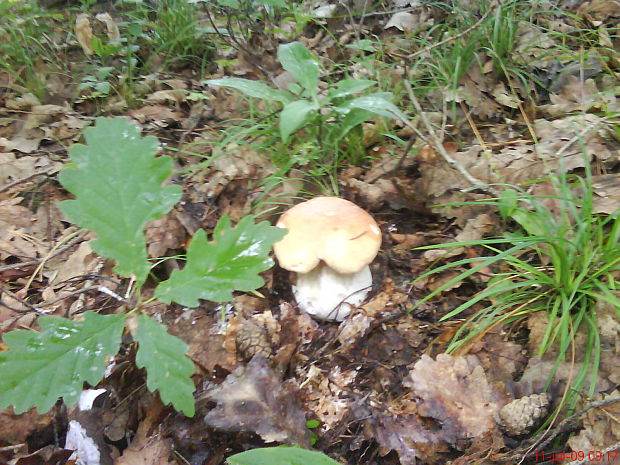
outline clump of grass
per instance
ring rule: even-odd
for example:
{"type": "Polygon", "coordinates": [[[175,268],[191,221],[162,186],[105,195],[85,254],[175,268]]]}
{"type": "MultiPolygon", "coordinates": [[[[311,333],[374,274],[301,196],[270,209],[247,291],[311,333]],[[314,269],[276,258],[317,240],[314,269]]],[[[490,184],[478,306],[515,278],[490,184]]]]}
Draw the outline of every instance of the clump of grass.
{"type": "Polygon", "coordinates": [[[44,96],[47,71],[41,70],[43,61],[51,60],[54,55],[50,50],[47,34],[50,30],[49,23],[55,16],[40,8],[36,1],[28,1],[18,2],[10,0],[0,0],[0,52],[0,72],[5,73],[10,76],[15,83],[40,98],[44,96]]]}
{"type": "Polygon", "coordinates": [[[153,55],[163,55],[165,68],[176,67],[183,64],[191,64],[199,67],[203,73],[213,53],[214,47],[212,42],[205,37],[206,29],[199,24],[199,10],[197,4],[191,3],[187,0],[163,0],[157,4],[154,21],[150,32],[153,49],[153,55]]]}
{"type": "Polygon", "coordinates": [[[452,286],[486,267],[502,264],[486,288],[444,316],[441,321],[458,316],[480,304],[486,304],[468,317],[458,330],[448,348],[448,352],[462,351],[492,328],[520,320],[535,312],[545,312],[547,316],[547,328],[536,355],[541,356],[553,348],[558,350],[552,377],[562,361],[570,360],[570,348],[579,329],[587,335],[582,365],[571,382],[571,390],[566,397],[564,405],[572,409],[583,389],[587,388],[588,395],[593,395],[597,379],[601,350],[597,325],[596,302],[603,302],[612,306],[620,314],[620,210],[609,216],[596,214],[593,205],[592,177],[588,166],[584,177],[561,175],[550,177],[556,195],[548,196],[533,195],[515,186],[506,188],[501,197],[483,202],[497,207],[504,219],[513,221],[518,226],[516,232],[505,232],[503,237],[425,247],[425,249],[470,246],[482,246],[494,254],[488,257],[463,259],[441,266],[422,275],[418,279],[466,264],[476,264],[428,295],[416,305],[425,302],[452,286]]]}

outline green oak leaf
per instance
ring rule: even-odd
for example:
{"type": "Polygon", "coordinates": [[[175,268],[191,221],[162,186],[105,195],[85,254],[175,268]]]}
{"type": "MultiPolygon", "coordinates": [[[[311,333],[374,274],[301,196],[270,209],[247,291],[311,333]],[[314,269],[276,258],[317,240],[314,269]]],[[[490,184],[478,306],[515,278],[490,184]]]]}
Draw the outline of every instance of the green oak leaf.
{"type": "Polygon", "coordinates": [[[73,321],[62,317],[43,316],[38,319],[41,331],[17,330],[6,333],[3,339],[10,349],[0,353],[0,411],[12,404],[17,414],[21,413],[34,406],[42,413],[47,412],[61,396],[67,405],[75,403],[79,396],[85,381],[92,385],[96,385],[105,373],[105,355],[114,355],[118,352],[126,315],[102,315],[92,312],[85,312],[83,321],[73,321]]]}
{"type": "Polygon", "coordinates": [[[66,166],[60,174],[60,183],[77,198],[62,202],[59,207],[73,222],[96,233],[98,238],[91,243],[92,248],[101,255],[116,261],[115,271],[122,276],[135,275],[140,283],[144,281],[149,271],[144,233],[146,223],[166,214],[181,197],[181,187],[175,185],[161,186],[172,172],[172,159],[167,156],[155,157],[158,147],[158,141],[154,136],[140,137],[140,128],[123,118],[98,118],[94,127],[87,128],[84,132],[87,145],[74,144],[69,151],[72,163],[66,166]]]}
{"type": "Polygon", "coordinates": [[[147,377],[147,386],[150,391],[158,390],[163,403],[172,403],[176,410],[181,411],[188,417],[192,417],[195,412],[195,403],[193,395],[195,387],[191,377],[194,371],[194,364],[185,354],[188,348],[185,342],[167,332],[166,327],[148,316],[140,315],[138,322],[138,327],[134,338],[139,343],[136,359],[137,366],[146,369],[147,377]]]}
{"type": "Polygon", "coordinates": [[[170,278],[159,285],[154,293],[157,298],[166,303],[173,301],[188,307],[197,307],[200,299],[221,302],[232,300],[232,291],[252,291],[261,286],[264,280],[257,274],[273,266],[273,262],[268,255],[272,245],[283,237],[288,232],[284,229],[270,226],[266,221],[254,225],[253,217],[244,217],[233,229],[229,217],[223,217],[216,225],[211,242],[207,241],[205,230],[199,230],[194,236],[188,248],[186,264],[184,270],[174,270],[170,278]]]}
{"type": "Polygon", "coordinates": [[[253,449],[228,457],[227,462],[231,465],[340,465],[340,464],[321,452],[286,446],[281,446],[277,447],[269,447],[253,449]]]}

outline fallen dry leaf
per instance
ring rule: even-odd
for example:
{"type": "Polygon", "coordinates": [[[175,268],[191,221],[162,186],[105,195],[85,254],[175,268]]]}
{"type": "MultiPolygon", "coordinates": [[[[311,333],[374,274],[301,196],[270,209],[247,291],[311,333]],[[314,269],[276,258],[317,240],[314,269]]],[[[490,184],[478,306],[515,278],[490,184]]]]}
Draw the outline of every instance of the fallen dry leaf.
{"type": "Polygon", "coordinates": [[[207,398],[216,402],[218,406],[205,415],[205,422],[209,426],[230,431],[239,431],[254,432],[260,435],[265,442],[277,441],[309,447],[309,437],[304,413],[299,407],[296,400],[297,388],[293,381],[280,382],[280,377],[270,368],[265,358],[260,355],[255,355],[247,366],[237,368],[218,386],[207,393],[207,398]]]}
{"type": "Polygon", "coordinates": [[[424,354],[414,366],[409,375],[403,382],[419,398],[418,411],[421,416],[433,418],[439,421],[441,428],[437,433],[438,437],[458,448],[460,439],[477,437],[497,427],[495,419],[501,407],[511,400],[510,396],[500,390],[489,382],[479,361],[475,356],[452,356],[440,353],[435,360],[424,354]]]}
{"type": "Polygon", "coordinates": [[[93,34],[89,19],[89,15],[85,13],[81,13],[77,15],[75,25],[75,32],[76,38],[82,49],[85,55],[89,56],[93,54],[92,43],[93,34]]]}
{"type": "Polygon", "coordinates": [[[145,233],[148,246],[148,253],[150,257],[161,257],[165,255],[168,250],[181,248],[185,244],[186,236],[186,232],[184,227],[176,217],[173,211],[164,216],[148,223],[145,230],[145,233]]]}
{"type": "Polygon", "coordinates": [[[134,118],[141,124],[151,122],[158,127],[165,127],[172,123],[180,122],[182,119],[181,113],[163,105],[147,105],[138,109],[128,111],[127,113],[134,118]]]}
{"type": "Polygon", "coordinates": [[[424,23],[422,22],[429,19],[425,18],[406,12],[398,12],[393,14],[385,25],[383,29],[395,28],[405,33],[409,33],[420,27],[424,23]]]}
{"type": "Polygon", "coordinates": [[[123,451],[122,455],[114,461],[114,465],[171,465],[177,462],[170,459],[172,453],[173,447],[172,441],[168,438],[164,438],[160,433],[159,423],[161,413],[164,407],[157,397],[149,406],[146,416],[140,423],[136,432],[128,448],[123,451]]]}
{"type": "Polygon", "coordinates": [[[107,31],[107,35],[110,42],[120,44],[120,38],[121,40],[120,32],[118,26],[114,20],[109,13],[105,12],[96,15],[95,18],[99,21],[105,23],[107,31]]]}
{"type": "Polygon", "coordinates": [[[49,284],[52,286],[70,279],[77,276],[84,276],[92,272],[99,262],[99,258],[95,255],[90,247],[87,241],[81,243],[75,251],[58,263],[54,270],[56,272],[49,284]]]}
{"type": "Polygon", "coordinates": [[[592,187],[594,195],[593,203],[595,212],[598,213],[612,214],[620,210],[620,174],[610,174],[604,175],[593,176],[592,181],[592,187]]]}
{"type": "Polygon", "coordinates": [[[352,400],[351,393],[356,376],[356,371],[348,371],[344,374],[340,367],[336,367],[332,372],[326,373],[312,363],[304,373],[298,374],[302,382],[301,392],[303,403],[311,408],[315,415],[321,422],[321,431],[326,432],[338,427],[344,419],[350,414],[352,407],[352,400]]]}
{"type": "Polygon", "coordinates": [[[538,107],[551,116],[556,116],[576,111],[585,112],[593,108],[599,108],[603,104],[610,104],[616,97],[610,94],[604,94],[599,91],[594,80],[590,79],[583,81],[577,76],[570,75],[567,79],[568,82],[562,87],[560,94],[550,94],[551,104],[538,107]]]}
{"type": "MultiPolygon", "coordinates": [[[[492,232],[499,226],[499,221],[496,215],[483,213],[475,217],[467,220],[461,232],[455,236],[454,242],[466,242],[475,241],[492,232]]],[[[465,252],[465,247],[452,247],[445,249],[433,249],[425,251],[423,255],[426,260],[430,262],[440,259],[444,259],[459,255],[465,252]]]]}
{"type": "MultiPolygon", "coordinates": [[[[617,419],[620,418],[620,400],[619,401],[588,410],[583,416],[583,423],[584,429],[580,431],[577,435],[571,437],[568,441],[569,446],[575,451],[583,451],[586,455],[590,452],[602,451],[615,444],[620,441],[620,424],[617,419]]],[[[602,394],[593,399],[594,401],[615,398],[620,399],[620,390],[615,390],[608,394],[602,394]]]]}
{"type": "Polygon", "coordinates": [[[19,444],[26,443],[29,436],[34,433],[49,427],[54,422],[55,412],[51,411],[45,414],[39,414],[34,408],[28,411],[18,415],[14,414],[12,408],[0,411],[0,441],[4,443],[13,444],[19,444]]]}
{"type": "Polygon", "coordinates": [[[359,399],[353,406],[354,416],[362,420],[364,425],[363,434],[367,440],[375,441],[380,445],[379,452],[382,457],[392,451],[397,451],[401,465],[415,465],[420,457],[426,463],[446,463],[446,454],[449,450],[448,444],[440,438],[440,433],[427,428],[417,413],[417,404],[410,402],[401,402],[397,405],[391,404],[385,405],[373,399],[359,399]]]}

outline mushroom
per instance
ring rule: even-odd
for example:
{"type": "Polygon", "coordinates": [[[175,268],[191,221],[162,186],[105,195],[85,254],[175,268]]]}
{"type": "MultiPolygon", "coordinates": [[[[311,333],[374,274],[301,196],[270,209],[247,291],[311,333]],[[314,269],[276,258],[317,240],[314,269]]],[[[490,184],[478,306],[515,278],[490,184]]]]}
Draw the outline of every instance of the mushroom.
{"type": "Polygon", "coordinates": [[[288,229],[288,233],[278,242],[274,244],[274,251],[280,266],[285,269],[297,273],[297,283],[293,287],[293,292],[300,308],[320,319],[341,321],[349,314],[352,308],[361,304],[371,290],[372,278],[369,265],[375,257],[381,245],[381,231],[372,217],[365,211],[351,202],[337,197],[318,197],[298,204],[287,211],[279,218],[276,226],[288,229]]]}

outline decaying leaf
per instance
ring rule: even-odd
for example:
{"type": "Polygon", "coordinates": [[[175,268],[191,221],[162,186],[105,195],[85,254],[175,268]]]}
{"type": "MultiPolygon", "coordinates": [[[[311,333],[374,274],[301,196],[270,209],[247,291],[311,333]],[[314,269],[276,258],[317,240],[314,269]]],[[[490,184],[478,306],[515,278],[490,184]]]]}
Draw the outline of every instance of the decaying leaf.
{"type": "MultiPolygon", "coordinates": [[[[562,166],[563,170],[570,171],[583,166],[585,162],[594,158],[605,163],[613,163],[620,158],[619,150],[614,147],[614,138],[611,125],[595,114],[579,114],[551,121],[544,119],[538,119],[533,122],[534,131],[538,139],[538,145],[510,144],[498,152],[485,152],[480,146],[474,146],[464,151],[449,150],[449,155],[474,177],[485,183],[503,183],[518,184],[525,181],[540,178],[541,173],[547,172],[549,166],[562,166]]],[[[449,166],[439,155],[430,153],[420,166],[421,178],[419,184],[421,191],[431,199],[436,199],[438,203],[447,203],[451,201],[463,201],[463,195],[454,191],[455,187],[461,186],[470,187],[468,183],[458,171],[449,166]]]]}
{"type": "Polygon", "coordinates": [[[147,250],[150,257],[162,257],[170,249],[174,249],[181,248],[184,244],[186,237],[186,232],[183,226],[173,213],[169,213],[164,216],[153,221],[147,224],[145,231],[146,240],[148,245],[147,250]]]}
{"type": "Polygon", "coordinates": [[[89,19],[89,15],[85,13],[80,13],[76,18],[75,27],[75,31],[76,37],[85,55],[89,56],[93,54],[92,43],[93,34],[89,19]]]}
{"type": "Polygon", "coordinates": [[[447,457],[441,454],[448,452],[449,448],[445,442],[441,440],[437,432],[426,429],[418,416],[411,414],[402,414],[397,415],[383,414],[376,411],[367,413],[364,428],[364,435],[367,439],[376,440],[380,447],[380,455],[385,455],[393,450],[397,452],[402,465],[415,465],[420,457],[427,463],[445,463],[447,457]]]}
{"type": "Polygon", "coordinates": [[[111,42],[115,43],[119,43],[121,38],[120,33],[118,26],[114,20],[109,13],[106,12],[97,14],[95,18],[99,21],[105,23],[107,31],[108,38],[111,42]]]}
{"type": "Polygon", "coordinates": [[[620,174],[610,174],[606,175],[593,176],[592,188],[594,195],[593,203],[595,212],[600,213],[612,214],[620,210],[620,174]]]}
{"type": "Polygon", "coordinates": [[[89,274],[94,268],[99,261],[96,255],[95,255],[90,247],[88,242],[82,242],[76,250],[74,251],[56,267],[57,274],[56,272],[53,278],[50,282],[50,285],[54,285],[65,281],[77,276],[89,274]]]}
{"type": "Polygon", "coordinates": [[[583,421],[584,429],[577,434],[569,439],[568,442],[573,451],[583,451],[586,455],[590,452],[602,451],[620,441],[620,425],[616,419],[620,418],[620,391],[616,389],[609,394],[597,396],[596,400],[600,400],[614,398],[618,398],[619,401],[602,406],[598,408],[591,409],[584,414],[583,421]]]}
{"type": "Polygon", "coordinates": [[[156,399],[150,405],[145,418],[141,421],[136,433],[131,442],[128,448],[124,450],[122,455],[115,460],[114,465],[171,465],[176,461],[168,460],[173,448],[172,442],[169,438],[165,438],[158,434],[160,416],[164,406],[156,399]]]}
{"type": "Polygon", "coordinates": [[[554,116],[576,111],[584,112],[589,110],[594,107],[600,107],[603,102],[610,102],[616,98],[612,95],[601,94],[594,80],[590,79],[583,81],[578,77],[570,75],[567,79],[568,82],[562,87],[560,94],[550,94],[551,104],[540,106],[541,110],[546,111],[549,115],[554,116]]]}
{"type": "Polygon", "coordinates": [[[348,370],[344,372],[338,367],[328,374],[315,365],[310,365],[302,380],[302,395],[304,404],[310,406],[317,418],[321,421],[323,431],[328,431],[338,426],[343,419],[351,412],[353,402],[350,393],[358,372],[348,370]]]}
{"type": "Polygon", "coordinates": [[[293,381],[282,382],[279,377],[269,366],[265,358],[260,355],[255,355],[247,366],[237,368],[218,386],[209,392],[207,397],[217,403],[217,407],[209,412],[205,418],[206,425],[230,431],[257,432],[267,443],[276,441],[309,447],[309,439],[304,413],[299,407],[296,400],[297,388],[293,381]]]}
{"type": "Polygon", "coordinates": [[[494,419],[501,407],[509,401],[510,397],[488,381],[481,365],[475,356],[452,356],[440,353],[435,360],[424,354],[402,384],[410,388],[419,399],[418,408],[419,415],[436,419],[442,425],[437,436],[457,448],[459,440],[479,436],[497,427],[494,419]]]}

